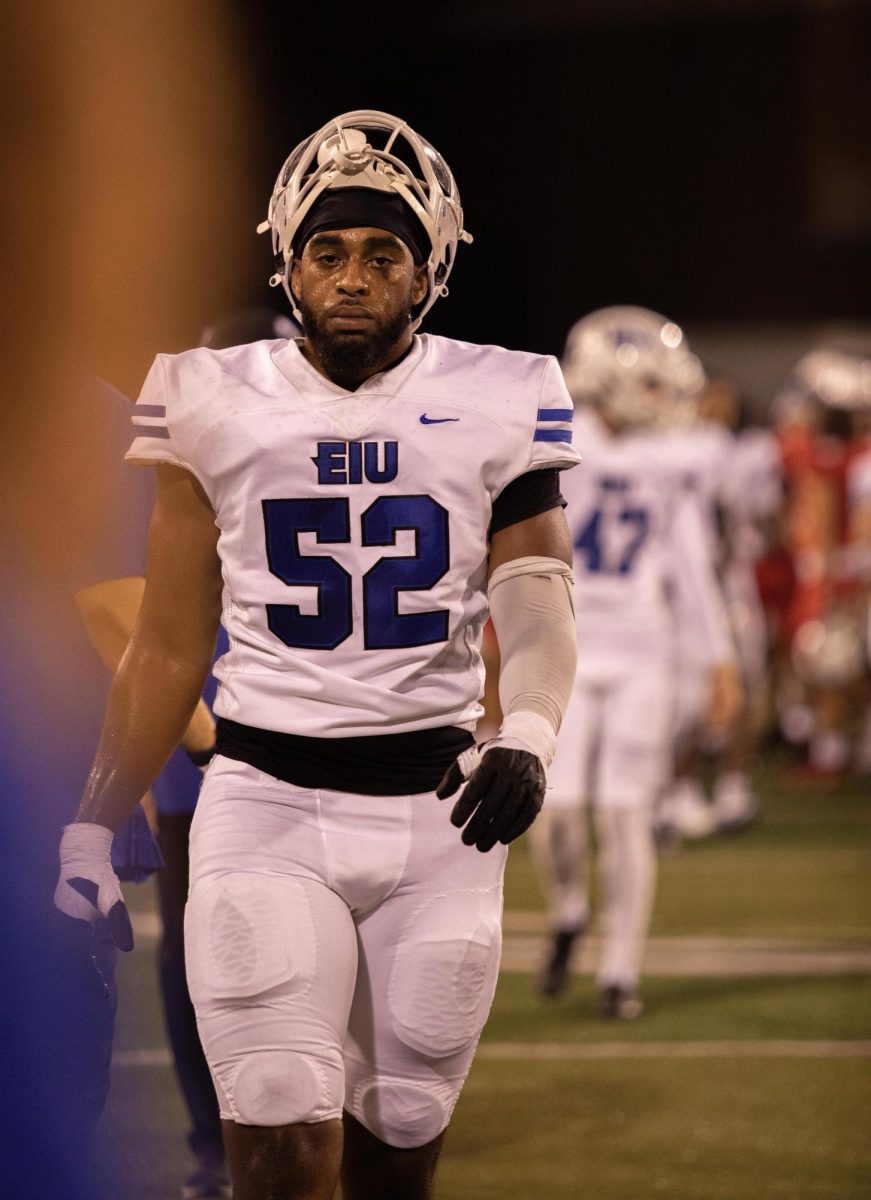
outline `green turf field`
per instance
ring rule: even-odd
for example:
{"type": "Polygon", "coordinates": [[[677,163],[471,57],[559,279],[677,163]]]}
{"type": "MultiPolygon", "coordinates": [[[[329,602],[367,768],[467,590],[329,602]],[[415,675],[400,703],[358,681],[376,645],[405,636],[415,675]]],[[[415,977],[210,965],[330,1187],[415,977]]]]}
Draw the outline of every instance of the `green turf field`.
{"type": "MultiPolygon", "coordinates": [[[[834,966],[823,974],[768,973],[652,975],[645,980],[646,1013],[636,1022],[606,1025],[595,1017],[593,985],[587,976],[575,979],[564,996],[546,1003],[536,998],[530,973],[504,972],[481,1048],[449,1134],[440,1174],[440,1200],[657,1200],[870,1200],[871,1191],[871,972],[834,966]]],[[[871,952],[871,786],[855,784],[827,791],[792,787],[783,764],[763,775],[764,815],[751,831],[691,846],[663,859],[653,934],[660,939],[770,939],[837,952],[844,947],[871,952]]],[[[184,1115],[165,1056],[156,999],[154,941],[142,937],[137,951],[124,961],[113,1096],[99,1145],[112,1200],[170,1200],[189,1164],[184,1145],[184,1115]]],[[[511,852],[506,901],[508,930],[540,927],[541,902],[523,842],[511,852]]],[[[146,887],[130,898],[140,912],[152,902],[146,887]]]]}
{"type": "MultiPolygon", "coordinates": [[[[791,768],[782,765],[779,771],[766,772],[759,781],[765,800],[758,823],[746,831],[697,843],[662,858],[652,934],[686,935],[699,934],[773,936],[817,939],[867,937],[871,928],[871,783],[845,785],[823,792],[804,785],[784,787],[784,777],[791,768]]],[[[533,874],[527,844],[523,841],[512,849],[506,883],[506,909],[541,909],[543,900],[533,874]]]]}
{"type": "Polygon", "coordinates": [[[871,1125],[871,1084],[867,1060],[814,1062],[721,1059],[708,1061],[478,1062],[460,1102],[442,1168],[442,1195],[458,1200],[510,1197],[514,1200],[628,1200],[664,1196],[680,1200],[858,1200],[869,1196],[868,1130],[871,1125]]]}
{"type": "Polygon", "coordinates": [[[616,1025],[596,1018],[594,987],[588,977],[574,981],[565,994],[545,1002],[535,997],[531,976],[513,973],[502,976],[484,1040],[502,1043],[519,1039],[528,1042],[666,1041],[694,1040],[871,1039],[871,976],[699,978],[648,978],[644,987],[645,1011],[641,1019],[616,1025]]]}

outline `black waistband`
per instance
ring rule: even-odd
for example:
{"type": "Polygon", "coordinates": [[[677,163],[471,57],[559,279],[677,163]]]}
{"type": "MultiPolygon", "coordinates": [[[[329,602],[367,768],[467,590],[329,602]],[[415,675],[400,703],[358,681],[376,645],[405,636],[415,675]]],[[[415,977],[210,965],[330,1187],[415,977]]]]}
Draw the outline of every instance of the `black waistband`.
{"type": "Polygon", "coordinates": [[[470,732],[452,726],[392,734],[331,739],[303,736],[260,729],[222,718],[217,721],[217,754],[245,762],[274,777],[301,787],[342,791],[370,795],[398,795],[433,791],[452,761],[475,741],[470,732]]]}

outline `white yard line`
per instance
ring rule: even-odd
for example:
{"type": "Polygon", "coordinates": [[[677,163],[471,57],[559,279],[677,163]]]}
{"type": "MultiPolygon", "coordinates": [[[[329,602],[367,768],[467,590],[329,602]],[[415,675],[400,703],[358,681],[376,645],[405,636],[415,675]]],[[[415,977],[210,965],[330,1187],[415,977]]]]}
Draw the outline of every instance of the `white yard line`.
{"type": "MultiPolygon", "coordinates": [[[[714,942],[737,946],[762,944],[779,945],[799,943],[824,947],[833,943],[869,947],[871,943],[871,921],[864,924],[827,932],[825,937],[809,937],[798,934],[786,933],[775,936],[765,935],[722,936],[718,935],[681,935],[678,940],[702,944],[714,942]]],[[[546,913],[542,911],[509,909],[503,913],[503,930],[506,935],[546,935],[549,931],[549,921],[546,913]]]]}
{"type": "MultiPolygon", "coordinates": [[[[646,975],[677,977],[700,976],[816,975],[871,974],[871,946],[790,942],[776,942],[765,939],[657,938],[649,941],[645,949],[643,969],[646,975]]],[[[505,938],[501,966],[503,971],[533,972],[539,969],[548,951],[548,938],[510,935],[505,938]]],[[[576,970],[583,974],[594,970],[600,954],[601,939],[591,936],[583,942],[577,955],[576,970]]]]}
{"type": "Polygon", "coordinates": [[[789,1040],[743,1041],[725,1041],[558,1043],[481,1043],[477,1052],[479,1058],[506,1060],[612,1059],[649,1058],[716,1058],[720,1057],[767,1058],[871,1058],[871,1041],[815,1041],[789,1040]]]}
{"type": "MultiPolygon", "coordinates": [[[[550,1043],[522,1042],[482,1043],[478,1049],[478,1058],[492,1060],[540,1060],[645,1059],[776,1058],[805,1058],[818,1059],[871,1057],[871,1041],[778,1040],[746,1041],[693,1041],[550,1043]]],[[[171,1066],[171,1056],[167,1048],[117,1050],[113,1057],[113,1066],[117,1068],[150,1068],[171,1066]]]]}
{"type": "MultiPolygon", "coordinates": [[[[646,975],[677,977],[699,976],[730,977],[769,975],[826,975],[871,974],[871,941],[864,939],[817,940],[740,937],[653,937],[647,942],[643,968],[646,975]]],[[[505,935],[501,967],[503,971],[528,973],[537,971],[547,953],[548,940],[544,913],[513,911],[506,912],[504,921],[505,935]]],[[[594,971],[601,949],[601,939],[593,934],[581,940],[575,968],[583,974],[594,971]]],[[[160,924],[157,912],[135,912],[132,917],[135,935],[142,942],[154,941],[160,934],[160,924]]]]}

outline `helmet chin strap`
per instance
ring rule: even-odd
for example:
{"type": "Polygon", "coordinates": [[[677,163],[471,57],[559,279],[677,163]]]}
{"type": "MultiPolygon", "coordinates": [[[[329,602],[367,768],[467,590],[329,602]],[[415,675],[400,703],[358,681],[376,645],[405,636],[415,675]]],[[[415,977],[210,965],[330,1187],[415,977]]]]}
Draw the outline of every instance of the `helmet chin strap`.
{"type": "Polygon", "coordinates": [[[285,271],[281,275],[276,274],[271,277],[270,282],[270,286],[276,286],[280,283],[288,298],[294,318],[303,328],[303,319],[290,284],[290,276],[293,259],[292,251],[286,263],[285,271]]]}

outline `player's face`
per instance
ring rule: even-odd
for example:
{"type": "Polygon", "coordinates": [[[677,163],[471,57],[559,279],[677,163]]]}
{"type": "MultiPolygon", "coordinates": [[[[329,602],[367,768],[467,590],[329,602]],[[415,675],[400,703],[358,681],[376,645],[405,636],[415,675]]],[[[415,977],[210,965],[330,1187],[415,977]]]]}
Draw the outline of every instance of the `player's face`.
{"type": "Polygon", "coordinates": [[[389,232],[369,227],[320,232],[309,239],[300,257],[293,260],[291,284],[302,314],[307,347],[316,365],[338,383],[354,386],[384,367],[410,344],[412,308],[426,296],[426,266],[415,266],[410,250],[399,238],[389,232]]]}

